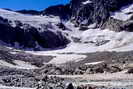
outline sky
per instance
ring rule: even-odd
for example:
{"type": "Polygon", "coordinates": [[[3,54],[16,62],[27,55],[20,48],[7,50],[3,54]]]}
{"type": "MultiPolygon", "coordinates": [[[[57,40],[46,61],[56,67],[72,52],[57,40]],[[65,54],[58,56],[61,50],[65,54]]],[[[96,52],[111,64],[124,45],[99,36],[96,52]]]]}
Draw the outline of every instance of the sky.
{"type": "Polygon", "coordinates": [[[43,10],[48,7],[54,5],[61,4],[65,4],[69,2],[71,0],[0,0],[0,8],[6,8],[14,10],[20,10],[25,9],[29,10],[27,9],[38,10],[43,10]]]}

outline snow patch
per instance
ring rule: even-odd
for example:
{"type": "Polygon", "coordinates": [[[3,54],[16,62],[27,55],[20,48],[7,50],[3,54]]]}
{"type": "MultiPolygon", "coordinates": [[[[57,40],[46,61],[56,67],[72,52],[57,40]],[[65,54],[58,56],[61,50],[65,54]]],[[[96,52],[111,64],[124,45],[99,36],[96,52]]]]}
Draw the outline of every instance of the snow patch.
{"type": "Polygon", "coordinates": [[[95,28],[96,27],[96,23],[92,23],[94,24],[91,24],[87,27],[90,29],[95,28]]]}
{"type": "Polygon", "coordinates": [[[85,65],[95,65],[105,62],[103,61],[99,61],[101,62],[97,62],[85,63],[85,65]]]}
{"type": "MultiPolygon", "coordinates": [[[[37,51],[39,52],[35,51],[37,52],[31,51],[25,51],[28,53],[32,53],[30,54],[36,55],[49,56],[53,56],[54,58],[48,63],[53,64],[63,64],[69,62],[77,62],[83,60],[87,57],[86,55],[78,54],[71,54],[67,53],[69,54],[65,53],[61,53],[54,51],[37,51]]],[[[58,49],[58,51],[59,51],[59,50],[58,49]]]]}
{"type": "Polygon", "coordinates": [[[93,2],[89,0],[88,0],[84,2],[81,3],[85,5],[91,3],[93,2]]]}
{"type": "Polygon", "coordinates": [[[26,69],[37,69],[37,67],[33,65],[30,64],[30,63],[19,60],[14,60],[14,63],[18,65],[16,66],[19,66],[19,68],[26,69]]]}
{"type": "Polygon", "coordinates": [[[37,89],[35,88],[31,88],[19,87],[14,87],[4,86],[0,85],[0,89],[37,89]]]}
{"type": "Polygon", "coordinates": [[[72,54],[68,54],[64,55],[59,55],[52,59],[53,60],[48,63],[61,64],[73,61],[76,62],[80,61],[86,58],[86,56],[85,55],[81,55],[72,54]]]}
{"type": "Polygon", "coordinates": [[[26,63],[22,61],[15,60],[14,62],[16,65],[9,63],[3,60],[0,60],[0,66],[4,66],[12,68],[21,69],[34,69],[38,68],[28,63],[26,63]]]}

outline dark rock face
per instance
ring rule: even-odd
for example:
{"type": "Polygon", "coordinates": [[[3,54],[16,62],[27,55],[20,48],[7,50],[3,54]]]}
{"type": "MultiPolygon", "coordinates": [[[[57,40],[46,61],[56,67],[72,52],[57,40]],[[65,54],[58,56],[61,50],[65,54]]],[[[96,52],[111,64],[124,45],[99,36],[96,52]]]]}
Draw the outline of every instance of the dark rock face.
{"type": "MultiPolygon", "coordinates": [[[[74,26],[78,26],[83,27],[91,24],[96,23],[96,27],[101,28],[103,29],[108,28],[114,31],[120,31],[124,29],[122,28],[126,25],[123,26],[123,24],[124,22],[114,19],[110,17],[111,13],[121,9],[122,7],[130,4],[133,3],[133,0],[90,0],[90,3],[83,4],[88,0],[71,0],[70,4],[64,5],[53,6],[46,9],[47,10],[42,11],[43,15],[51,15],[60,16],[62,20],[63,19],[64,19],[68,18],[67,19],[71,18],[71,21],[76,25],[74,26]]],[[[127,31],[130,29],[126,29],[127,31]]]]}
{"type": "Polygon", "coordinates": [[[120,28],[125,31],[133,32],[133,21],[131,21],[124,23],[124,25],[120,28]]]}
{"type": "Polygon", "coordinates": [[[40,15],[42,13],[40,11],[32,10],[18,10],[20,11],[15,11],[23,14],[25,14],[36,15],[40,15]]]}
{"type": "Polygon", "coordinates": [[[66,89],[74,89],[74,87],[72,83],[70,83],[67,87],[66,89]]]}
{"type": "Polygon", "coordinates": [[[69,6],[71,6],[69,4],[67,5],[62,5],[52,6],[43,11],[42,12],[43,15],[49,15],[60,16],[61,19],[69,19],[71,15],[72,12],[69,6]]]}
{"type": "Polygon", "coordinates": [[[72,0],[71,3],[71,8],[73,12],[72,15],[75,19],[74,20],[78,21],[76,22],[80,24],[82,21],[87,20],[88,20],[88,23],[87,24],[93,23],[97,23],[98,24],[102,23],[106,21],[110,15],[110,12],[112,12],[120,9],[122,6],[127,5],[131,3],[133,3],[133,1],[131,0],[89,0],[93,3],[90,3],[83,5],[83,1],[84,2],[88,0],[72,0]]]}
{"type": "Polygon", "coordinates": [[[109,17],[101,26],[102,29],[106,29],[104,28],[110,29],[110,30],[119,32],[123,30],[124,30],[126,29],[122,26],[124,26],[124,22],[119,20],[117,20],[111,17],[109,17]]]}
{"type": "Polygon", "coordinates": [[[55,47],[65,46],[65,43],[66,45],[69,41],[63,36],[61,32],[59,32],[56,34],[52,33],[54,32],[49,31],[45,31],[41,33],[40,32],[39,37],[37,37],[39,43],[42,47],[47,48],[57,48],[55,47]]]}
{"type": "Polygon", "coordinates": [[[131,68],[130,68],[127,73],[132,74],[133,73],[133,69],[131,68]]]}
{"type": "Polygon", "coordinates": [[[0,40],[1,40],[8,44],[11,44],[11,46],[15,46],[15,42],[19,43],[19,46],[21,46],[21,48],[32,48],[38,50],[40,49],[36,46],[41,46],[43,48],[55,48],[65,46],[68,42],[69,44],[69,42],[65,36],[63,36],[61,32],[57,32],[56,34],[53,32],[48,30],[40,32],[38,28],[35,28],[27,24],[22,24],[21,22],[17,21],[16,22],[17,27],[16,25],[16,27],[12,27],[9,23],[10,22],[6,19],[0,18],[0,40]],[[21,26],[23,26],[26,28],[21,28],[21,26]]]}

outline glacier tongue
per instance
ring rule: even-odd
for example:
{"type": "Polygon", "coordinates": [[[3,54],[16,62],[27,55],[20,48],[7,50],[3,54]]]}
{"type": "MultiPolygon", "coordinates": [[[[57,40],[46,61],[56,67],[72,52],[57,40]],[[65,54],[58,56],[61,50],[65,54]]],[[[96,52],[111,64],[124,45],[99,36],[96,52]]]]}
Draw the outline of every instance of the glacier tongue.
{"type": "Polygon", "coordinates": [[[47,55],[47,54],[51,55],[56,54],[58,55],[58,53],[89,53],[96,52],[101,51],[99,52],[106,51],[118,51],[116,52],[125,51],[132,51],[133,47],[130,45],[133,45],[133,32],[125,32],[127,31],[117,32],[111,31],[107,29],[103,30],[99,29],[89,29],[86,31],[80,32],[82,31],[76,32],[78,33],[72,36],[78,37],[80,38],[80,42],[74,43],[76,42],[71,42],[66,48],[62,49],[55,50],[51,51],[44,51],[43,53],[43,51],[39,53],[40,52],[36,52],[33,54],[47,55]]]}

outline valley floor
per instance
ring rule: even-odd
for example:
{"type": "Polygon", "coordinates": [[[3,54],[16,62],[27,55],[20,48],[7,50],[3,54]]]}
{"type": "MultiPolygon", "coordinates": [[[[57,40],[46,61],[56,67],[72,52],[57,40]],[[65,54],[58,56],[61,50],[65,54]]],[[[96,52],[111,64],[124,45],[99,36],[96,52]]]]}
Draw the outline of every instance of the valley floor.
{"type": "Polygon", "coordinates": [[[132,86],[133,88],[133,74],[116,73],[110,74],[112,73],[107,73],[109,74],[92,74],[86,75],[88,74],[84,75],[48,75],[50,76],[54,76],[64,78],[73,79],[75,80],[75,84],[78,85],[83,85],[90,84],[98,86],[105,86],[110,87],[108,86],[113,87],[123,87],[132,86]]]}
{"type": "MultiPolygon", "coordinates": [[[[39,75],[39,73],[43,73],[47,68],[49,72],[50,71],[53,70],[53,72],[52,71],[50,76],[50,74],[47,75],[50,77],[55,77],[61,78],[65,80],[65,84],[72,83],[75,85],[82,86],[82,85],[86,86],[87,85],[101,87],[103,86],[111,88],[122,89],[122,88],[127,89],[133,89],[133,74],[127,74],[127,71],[129,70],[123,69],[122,71],[113,73],[105,73],[99,74],[101,73],[94,74],[72,75],[68,75],[64,73],[64,75],[56,75],[52,74],[52,73],[58,72],[51,67],[52,68],[46,67],[45,69],[45,65],[48,64],[52,63],[53,64],[59,64],[71,61],[74,61],[80,64],[91,65],[91,66],[96,65],[98,65],[103,63],[106,61],[107,64],[110,64],[112,60],[112,59],[116,60],[116,63],[121,66],[120,62],[127,61],[127,66],[129,63],[130,65],[128,66],[132,68],[132,61],[133,57],[132,54],[133,52],[132,51],[124,52],[105,52],[85,53],[60,53],[52,51],[50,52],[45,51],[41,52],[23,52],[16,50],[11,50],[6,51],[7,49],[4,52],[3,48],[2,50],[0,50],[1,57],[3,57],[3,59],[0,60],[0,84],[4,85],[2,86],[0,86],[0,89],[21,89],[22,86],[23,87],[28,87],[26,88],[22,88],[23,89],[34,89],[37,83],[38,83],[35,79],[35,77],[39,75]],[[4,58],[10,58],[8,60],[4,60],[4,58]],[[16,86],[14,87],[4,87],[6,86],[16,86]],[[35,72],[34,70],[40,71],[39,72],[35,72]],[[10,60],[13,59],[14,59],[18,61],[10,60]],[[11,65],[6,65],[7,63],[11,65]],[[20,88],[17,87],[19,87],[20,85],[20,88]],[[21,83],[22,81],[22,85],[21,83]]],[[[99,88],[102,89],[106,89],[104,88],[99,88]]],[[[78,64],[75,66],[79,66],[78,64]]],[[[126,65],[126,64],[124,65],[125,67],[126,65]]],[[[55,80],[50,80],[53,81],[55,80]]]]}
{"type": "MultiPolygon", "coordinates": [[[[70,82],[73,83],[74,86],[95,86],[95,88],[93,89],[133,89],[133,74],[127,74],[119,73],[115,73],[113,74],[98,74],[82,75],[49,75],[49,77],[56,77],[54,76],[58,77],[63,78],[66,80],[66,83],[70,82]]],[[[0,89],[37,89],[35,88],[30,88],[18,87],[14,87],[0,86],[0,89]]]]}
{"type": "Polygon", "coordinates": [[[12,87],[4,86],[0,86],[0,89],[36,89],[34,88],[30,88],[18,87],[12,87]]]}

